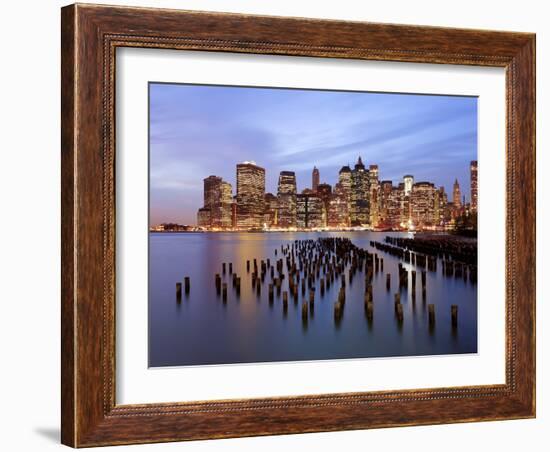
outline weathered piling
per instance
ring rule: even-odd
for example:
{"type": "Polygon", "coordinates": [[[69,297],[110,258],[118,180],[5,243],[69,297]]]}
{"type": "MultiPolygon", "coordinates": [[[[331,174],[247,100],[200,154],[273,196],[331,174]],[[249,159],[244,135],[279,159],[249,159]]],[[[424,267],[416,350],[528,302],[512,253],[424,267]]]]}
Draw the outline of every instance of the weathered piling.
{"type": "Polygon", "coordinates": [[[268,300],[270,304],[272,304],[274,299],[274,296],[273,285],[271,282],[268,286],[268,300]]]}
{"type": "Polygon", "coordinates": [[[303,302],[302,305],[302,310],[301,308],[302,314],[302,320],[307,320],[308,316],[308,306],[307,302],[303,302]]]}
{"type": "Polygon", "coordinates": [[[225,274],[226,274],[226,263],[224,263],[226,262],[222,263],[222,273],[225,274]]]}
{"type": "Polygon", "coordinates": [[[241,290],[241,277],[237,277],[236,280],[236,292],[238,296],[240,296],[241,290]]]}
{"type": "Polygon", "coordinates": [[[232,263],[229,263],[229,274],[231,275],[233,271],[232,270],[232,263]]]}
{"type": "Polygon", "coordinates": [[[373,302],[368,302],[367,304],[366,302],[365,309],[366,315],[369,321],[372,321],[373,317],[373,302]]]}
{"type": "Polygon", "coordinates": [[[325,281],[326,280],[322,279],[320,281],[320,290],[321,296],[324,296],[325,290],[325,281]]]}
{"type": "Polygon", "coordinates": [[[433,327],[435,324],[435,305],[433,304],[428,304],[428,309],[429,323],[430,327],[433,327]]]}
{"type": "Polygon", "coordinates": [[[219,273],[218,272],[215,276],[215,283],[216,291],[217,295],[220,295],[221,289],[221,278],[219,273]]]}
{"type": "Polygon", "coordinates": [[[223,283],[222,288],[222,299],[224,302],[227,301],[227,283],[223,283]]]}
{"type": "Polygon", "coordinates": [[[248,274],[250,271],[250,260],[247,260],[246,263],[246,268],[248,274]]]}
{"type": "Polygon", "coordinates": [[[391,287],[391,275],[392,274],[388,273],[386,275],[386,290],[389,291],[390,291],[391,287]]]}
{"type": "Polygon", "coordinates": [[[258,298],[261,294],[261,285],[259,281],[256,284],[256,294],[258,298]]]}
{"type": "Polygon", "coordinates": [[[288,293],[287,291],[283,291],[282,296],[283,305],[288,305],[288,293]]]}
{"type": "Polygon", "coordinates": [[[458,323],[458,305],[451,305],[451,317],[452,327],[455,328],[457,327],[458,323]]]}
{"type": "Polygon", "coordinates": [[[181,301],[182,293],[182,284],[179,282],[177,282],[176,285],[176,295],[177,301],[181,301]]]}
{"type": "Polygon", "coordinates": [[[334,305],[334,318],[337,323],[339,323],[342,317],[343,313],[343,304],[341,301],[337,301],[334,305]]]}
{"type": "Polygon", "coordinates": [[[185,278],[184,276],[184,284],[185,294],[189,294],[190,290],[190,277],[186,276],[185,278]]]}
{"type": "Polygon", "coordinates": [[[399,302],[396,306],[395,313],[397,318],[399,322],[403,322],[403,305],[400,303],[399,302]]]}

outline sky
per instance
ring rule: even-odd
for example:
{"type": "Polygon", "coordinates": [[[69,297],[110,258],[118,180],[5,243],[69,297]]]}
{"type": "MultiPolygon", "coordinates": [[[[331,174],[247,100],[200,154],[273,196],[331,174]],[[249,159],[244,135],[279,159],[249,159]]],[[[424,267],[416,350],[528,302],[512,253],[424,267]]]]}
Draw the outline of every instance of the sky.
{"type": "Polygon", "coordinates": [[[348,164],[352,167],[360,155],[365,165],[378,164],[380,180],[392,180],[396,186],[405,174],[412,174],[416,181],[428,181],[444,187],[451,200],[453,180],[458,179],[462,193],[469,202],[469,162],[477,159],[477,97],[471,97],[263,88],[149,83],[149,94],[150,223],[176,222],[182,224],[196,224],[196,212],[203,204],[203,179],[211,175],[220,176],[231,184],[235,195],[236,187],[236,164],[245,161],[254,161],[266,170],[266,191],[276,194],[279,172],[285,170],[296,172],[298,191],[311,187],[311,173],[314,165],[320,170],[320,181],[334,185],[337,181],[339,168],[348,164]]]}

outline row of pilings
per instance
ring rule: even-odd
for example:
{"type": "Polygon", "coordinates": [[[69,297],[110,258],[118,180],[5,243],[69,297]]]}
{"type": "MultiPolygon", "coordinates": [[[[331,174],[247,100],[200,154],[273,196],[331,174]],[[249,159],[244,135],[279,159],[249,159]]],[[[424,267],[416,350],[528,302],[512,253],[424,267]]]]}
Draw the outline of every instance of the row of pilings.
{"type": "Polygon", "coordinates": [[[468,280],[473,284],[477,284],[477,247],[475,242],[470,243],[443,237],[433,236],[429,238],[403,238],[386,236],[384,242],[371,241],[370,245],[376,249],[385,252],[414,266],[434,272],[438,271],[438,260],[441,266],[441,274],[446,277],[468,280]]]}
{"type": "MultiPolygon", "coordinates": [[[[287,316],[290,299],[297,308],[301,299],[301,315],[303,325],[307,327],[308,320],[314,317],[316,304],[325,298],[330,288],[339,286],[336,299],[332,301],[335,326],[340,325],[344,315],[346,300],[346,287],[357,278],[363,278],[365,289],[363,301],[365,316],[371,326],[374,319],[374,307],[377,296],[373,292],[373,276],[384,272],[384,260],[377,252],[372,253],[353,244],[349,238],[329,237],[315,240],[297,240],[274,250],[274,257],[263,259],[254,258],[246,261],[246,275],[240,275],[233,271],[233,263],[224,261],[221,265],[221,272],[214,275],[214,283],[217,295],[225,305],[231,292],[238,301],[241,293],[242,278],[246,278],[258,300],[262,300],[262,293],[266,290],[269,306],[273,307],[276,301],[282,305],[283,316],[287,316]]],[[[371,242],[371,247],[390,254],[419,267],[422,301],[425,307],[427,296],[426,269],[434,271],[433,256],[427,255],[425,259],[419,258],[419,253],[414,253],[414,258],[409,257],[410,251],[385,243],[371,242]]],[[[418,274],[416,270],[408,270],[399,261],[397,279],[397,291],[394,295],[395,318],[400,325],[404,321],[401,291],[407,291],[410,283],[413,308],[416,304],[416,290],[418,274]]],[[[428,304],[428,317],[430,328],[435,325],[435,304],[428,304]]],[[[451,309],[453,327],[457,326],[458,307],[454,304],[451,309]]],[[[392,273],[385,273],[386,292],[391,292],[392,273]]],[[[181,302],[182,285],[179,281],[176,285],[176,299],[181,302]]],[[[184,291],[188,296],[190,289],[190,278],[184,277],[184,291]]]]}

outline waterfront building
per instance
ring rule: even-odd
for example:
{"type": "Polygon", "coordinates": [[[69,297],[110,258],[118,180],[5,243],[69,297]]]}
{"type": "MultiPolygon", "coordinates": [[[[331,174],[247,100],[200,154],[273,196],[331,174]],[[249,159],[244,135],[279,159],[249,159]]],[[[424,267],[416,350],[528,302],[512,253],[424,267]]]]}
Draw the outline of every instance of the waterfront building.
{"type": "Polygon", "coordinates": [[[402,186],[401,185],[396,187],[392,186],[386,200],[386,220],[389,226],[393,228],[399,228],[402,222],[403,206],[403,202],[404,194],[402,186]]]}
{"type": "Polygon", "coordinates": [[[319,196],[323,203],[323,226],[327,226],[328,222],[328,215],[330,200],[332,192],[332,188],[330,184],[324,183],[320,183],[317,188],[317,196],[319,196]]]}
{"type": "Polygon", "coordinates": [[[203,208],[205,207],[198,209],[197,216],[197,225],[200,227],[206,228],[210,228],[211,226],[211,210],[208,208],[203,208]]]}
{"type": "Polygon", "coordinates": [[[391,180],[384,180],[380,182],[379,201],[379,224],[389,225],[388,216],[388,207],[393,185],[391,180]]]}
{"type": "Polygon", "coordinates": [[[477,212],[478,202],[478,163],[476,159],[475,161],[471,161],[470,166],[470,183],[471,199],[470,201],[471,205],[471,209],[473,212],[477,212]]]}
{"type": "Polygon", "coordinates": [[[404,193],[407,197],[411,194],[413,188],[414,182],[414,177],[411,175],[405,175],[403,178],[404,189],[404,193]]]}
{"type": "Polygon", "coordinates": [[[277,196],[278,200],[278,227],[283,228],[296,228],[296,197],[297,193],[295,172],[289,171],[281,171],[278,182],[278,192],[277,196]]]}
{"type": "Polygon", "coordinates": [[[276,196],[271,193],[266,193],[264,199],[265,199],[264,222],[264,226],[268,228],[275,227],[277,224],[278,204],[278,200],[276,196]]]}
{"type": "Polygon", "coordinates": [[[232,227],[232,216],[231,212],[232,198],[232,189],[231,185],[220,177],[212,175],[203,180],[204,187],[203,192],[204,206],[199,211],[197,215],[197,222],[202,227],[220,229],[228,229],[232,227]]]}
{"type": "Polygon", "coordinates": [[[457,179],[455,179],[455,181],[453,185],[453,205],[456,210],[460,209],[462,205],[461,200],[461,193],[459,184],[457,179]]]}
{"type": "Polygon", "coordinates": [[[349,213],[348,192],[339,182],[335,186],[334,193],[330,196],[329,207],[327,215],[327,225],[332,228],[347,227],[349,226],[349,213]]]}
{"type": "MultiPolygon", "coordinates": [[[[369,179],[369,173],[366,169],[360,156],[354,168],[350,173],[350,224],[353,226],[368,225],[370,220],[369,213],[370,200],[369,179]]],[[[340,173],[347,174],[344,168],[350,168],[348,167],[343,167],[340,173]]]]}
{"type": "MultiPolygon", "coordinates": [[[[436,209],[435,208],[436,190],[434,184],[429,182],[418,182],[414,184],[410,197],[410,204],[411,220],[416,228],[427,226],[430,226],[437,222],[435,218],[436,209]]],[[[439,206],[436,211],[438,212],[439,212],[439,206]]]]}
{"type": "Polygon", "coordinates": [[[297,219],[296,223],[298,229],[313,229],[323,227],[323,214],[324,208],[322,199],[315,194],[305,194],[304,193],[296,195],[297,213],[297,219]]]}
{"type": "Polygon", "coordinates": [[[239,229],[262,228],[264,220],[265,201],[264,197],[265,193],[265,169],[260,167],[253,162],[244,162],[237,165],[236,169],[237,175],[237,196],[236,219],[236,227],[239,229]]]}
{"type": "Polygon", "coordinates": [[[318,188],[320,181],[320,174],[318,169],[314,166],[312,173],[312,189],[315,193],[318,189],[318,188]]]}
{"type": "Polygon", "coordinates": [[[373,226],[378,226],[380,219],[379,220],[380,214],[379,212],[380,208],[380,198],[379,194],[380,190],[379,177],[379,172],[378,165],[369,165],[369,192],[370,190],[369,206],[370,224],[373,226]]]}

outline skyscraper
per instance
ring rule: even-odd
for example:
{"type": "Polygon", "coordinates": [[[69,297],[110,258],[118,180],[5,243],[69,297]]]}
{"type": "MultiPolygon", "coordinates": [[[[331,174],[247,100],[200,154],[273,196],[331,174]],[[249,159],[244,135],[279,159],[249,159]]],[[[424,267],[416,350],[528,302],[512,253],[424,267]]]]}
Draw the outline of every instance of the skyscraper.
{"type": "Polygon", "coordinates": [[[411,175],[405,175],[403,178],[404,188],[404,192],[405,196],[409,196],[413,188],[414,182],[414,177],[411,175]]]}
{"type": "Polygon", "coordinates": [[[277,195],[278,201],[278,226],[282,228],[296,228],[296,193],[297,195],[296,178],[295,173],[291,171],[281,171],[278,182],[278,191],[277,195]]]}
{"type": "Polygon", "coordinates": [[[329,227],[349,227],[349,208],[348,195],[349,191],[344,188],[341,183],[337,183],[333,193],[330,198],[329,205],[329,209],[327,215],[327,223],[329,227]]]}
{"type": "MultiPolygon", "coordinates": [[[[435,224],[435,201],[436,199],[435,194],[436,190],[433,183],[427,182],[418,182],[413,185],[413,188],[410,197],[411,208],[410,206],[411,218],[415,226],[427,226],[435,224]]],[[[438,205],[437,212],[440,210],[438,205]]]]}
{"type": "Polygon", "coordinates": [[[460,187],[457,179],[455,179],[455,181],[453,185],[453,207],[456,209],[460,209],[462,205],[461,202],[461,196],[460,187]]]}
{"type": "Polygon", "coordinates": [[[315,193],[317,191],[320,181],[320,174],[318,169],[314,166],[312,173],[312,189],[315,193]]]}
{"type": "Polygon", "coordinates": [[[265,169],[258,166],[253,162],[244,162],[237,165],[236,169],[237,175],[237,200],[236,223],[237,228],[241,229],[258,228],[262,227],[264,218],[265,204],[265,169]]]}
{"type": "Polygon", "coordinates": [[[232,186],[227,182],[223,181],[221,177],[211,175],[203,180],[204,186],[204,206],[198,211],[197,218],[199,226],[210,228],[231,228],[232,224],[231,210],[232,200],[232,186]]]}
{"type": "Polygon", "coordinates": [[[351,184],[350,191],[350,222],[352,226],[358,226],[368,224],[370,220],[369,215],[369,203],[370,199],[369,180],[369,173],[366,169],[360,156],[356,164],[351,172],[350,179],[351,184]]]}
{"type": "Polygon", "coordinates": [[[380,200],[379,193],[380,189],[379,180],[379,172],[378,165],[369,165],[369,190],[370,194],[369,203],[369,208],[370,222],[371,226],[377,226],[379,222],[379,206],[380,200]]]}
{"type": "Polygon", "coordinates": [[[320,197],[315,194],[299,194],[296,196],[297,202],[297,221],[296,219],[297,228],[302,229],[308,229],[319,228],[323,226],[323,202],[320,197]]]}
{"type": "Polygon", "coordinates": [[[478,164],[477,160],[475,161],[471,161],[470,166],[470,174],[471,182],[470,180],[471,200],[471,207],[472,211],[477,212],[478,200],[478,164]]]}

